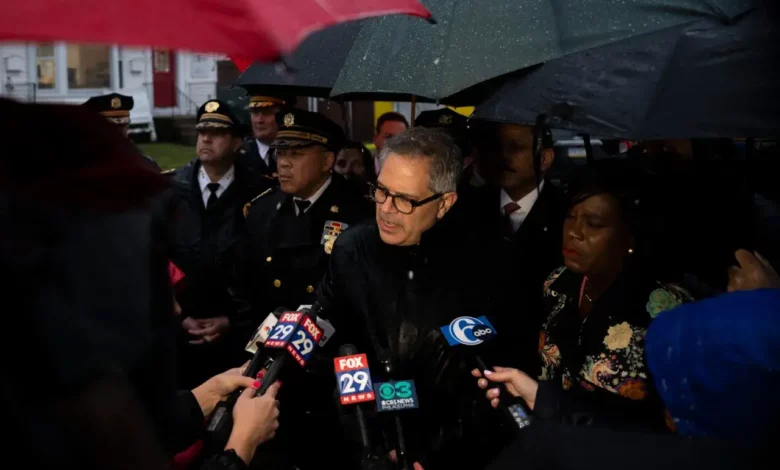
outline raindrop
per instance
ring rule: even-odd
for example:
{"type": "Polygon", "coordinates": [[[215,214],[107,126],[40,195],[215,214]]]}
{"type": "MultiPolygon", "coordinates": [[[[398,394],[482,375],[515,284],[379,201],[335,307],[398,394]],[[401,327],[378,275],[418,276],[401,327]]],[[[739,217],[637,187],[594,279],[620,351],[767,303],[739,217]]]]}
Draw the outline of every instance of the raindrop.
{"type": "Polygon", "coordinates": [[[440,63],[440,59],[439,58],[435,58],[433,62],[435,64],[433,65],[438,65],[440,63]]]}
{"type": "Polygon", "coordinates": [[[409,272],[408,270],[408,278],[409,280],[413,280],[414,276],[414,272],[410,270],[409,272]]]}
{"type": "Polygon", "coordinates": [[[671,346],[669,346],[667,350],[667,359],[671,359],[671,358],[673,351],[673,347],[671,346]]]}
{"type": "Polygon", "coordinates": [[[687,381],[687,377],[683,377],[681,380],[681,382],[683,385],[687,384],[688,380],[687,381]]]}
{"type": "Polygon", "coordinates": [[[665,379],[662,379],[662,387],[665,393],[666,392],[668,391],[668,387],[665,379]]]}

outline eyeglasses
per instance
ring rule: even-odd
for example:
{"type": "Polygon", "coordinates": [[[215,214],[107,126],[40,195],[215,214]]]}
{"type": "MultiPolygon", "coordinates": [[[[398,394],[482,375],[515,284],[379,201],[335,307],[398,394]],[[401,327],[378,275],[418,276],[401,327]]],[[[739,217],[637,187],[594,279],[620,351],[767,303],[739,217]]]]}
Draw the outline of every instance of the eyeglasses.
{"type": "Polygon", "coordinates": [[[436,194],[419,201],[412,200],[405,196],[391,193],[387,189],[377,185],[369,184],[371,190],[369,197],[375,202],[382,205],[389,197],[392,198],[393,206],[401,213],[406,215],[410,214],[418,207],[440,198],[443,194],[436,194]]]}

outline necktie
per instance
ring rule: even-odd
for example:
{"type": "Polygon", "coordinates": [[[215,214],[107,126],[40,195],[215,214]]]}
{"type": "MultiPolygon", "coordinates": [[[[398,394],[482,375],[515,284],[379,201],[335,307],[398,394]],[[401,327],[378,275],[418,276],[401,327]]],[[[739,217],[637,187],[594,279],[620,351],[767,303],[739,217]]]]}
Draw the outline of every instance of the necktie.
{"type": "Polygon", "coordinates": [[[217,191],[220,187],[220,183],[209,183],[207,186],[211,193],[207,201],[207,205],[206,206],[207,208],[211,207],[214,203],[216,203],[218,199],[217,195],[217,191]]]}
{"type": "Polygon", "coordinates": [[[515,231],[511,219],[511,214],[515,212],[521,208],[516,202],[513,201],[506,204],[502,208],[504,215],[505,234],[509,236],[513,235],[515,231]]]}
{"type": "Polygon", "coordinates": [[[303,215],[305,211],[311,204],[311,202],[307,200],[296,200],[294,201],[298,209],[298,217],[303,216],[303,215]]]}

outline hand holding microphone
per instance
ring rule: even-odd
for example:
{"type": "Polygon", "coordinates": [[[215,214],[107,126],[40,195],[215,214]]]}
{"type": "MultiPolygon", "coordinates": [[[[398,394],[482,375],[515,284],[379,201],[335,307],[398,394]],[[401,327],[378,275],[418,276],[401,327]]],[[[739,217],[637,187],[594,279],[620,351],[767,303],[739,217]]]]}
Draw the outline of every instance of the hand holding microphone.
{"type": "Polygon", "coordinates": [[[281,384],[275,383],[268,388],[264,395],[256,396],[256,390],[261,385],[257,382],[244,390],[236,402],[232,412],[234,424],[230,436],[225,447],[226,451],[232,449],[247,464],[251,461],[258,446],[273,438],[279,425],[278,419],[279,415],[279,402],[275,399],[281,384]]]}
{"type": "Polygon", "coordinates": [[[538,389],[538,383],[528,375],[518,369],[498,367],[493,367],[494,371],[485,370],[484,379],[482,373],[477,369],[473,369],[471,373],[475,377],[479,379],[477,383],[480,388],[487,391],[486,396],[490,401],[493,408],[497,408],[499,404],[500,389],[495,387],[489,388],[489,382],[502,383],[505,385],[506,389],[512,396],[522,398],[526,403],[531,411],[534,409],[536,396],[538,389]]]}

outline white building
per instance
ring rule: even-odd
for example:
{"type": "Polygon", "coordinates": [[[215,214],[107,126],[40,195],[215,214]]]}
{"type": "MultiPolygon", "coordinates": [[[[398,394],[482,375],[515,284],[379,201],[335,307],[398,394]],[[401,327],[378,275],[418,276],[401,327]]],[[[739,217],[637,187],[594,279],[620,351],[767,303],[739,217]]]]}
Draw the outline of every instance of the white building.
{"type": "Polygon", "coordinates": [[[149,48],[132,48],[117,46],[87,45],[56,42],[52,43],[22,44],[0,43],[0,95],[23,101],[50,102],[78,104],[93,96],[113,91],[133,96],[136,104],[131,116],[134,127],[149,124],[153,133],[152,117],[193,116],[202,103],[217,96],[217,57],[149,48]]]}

